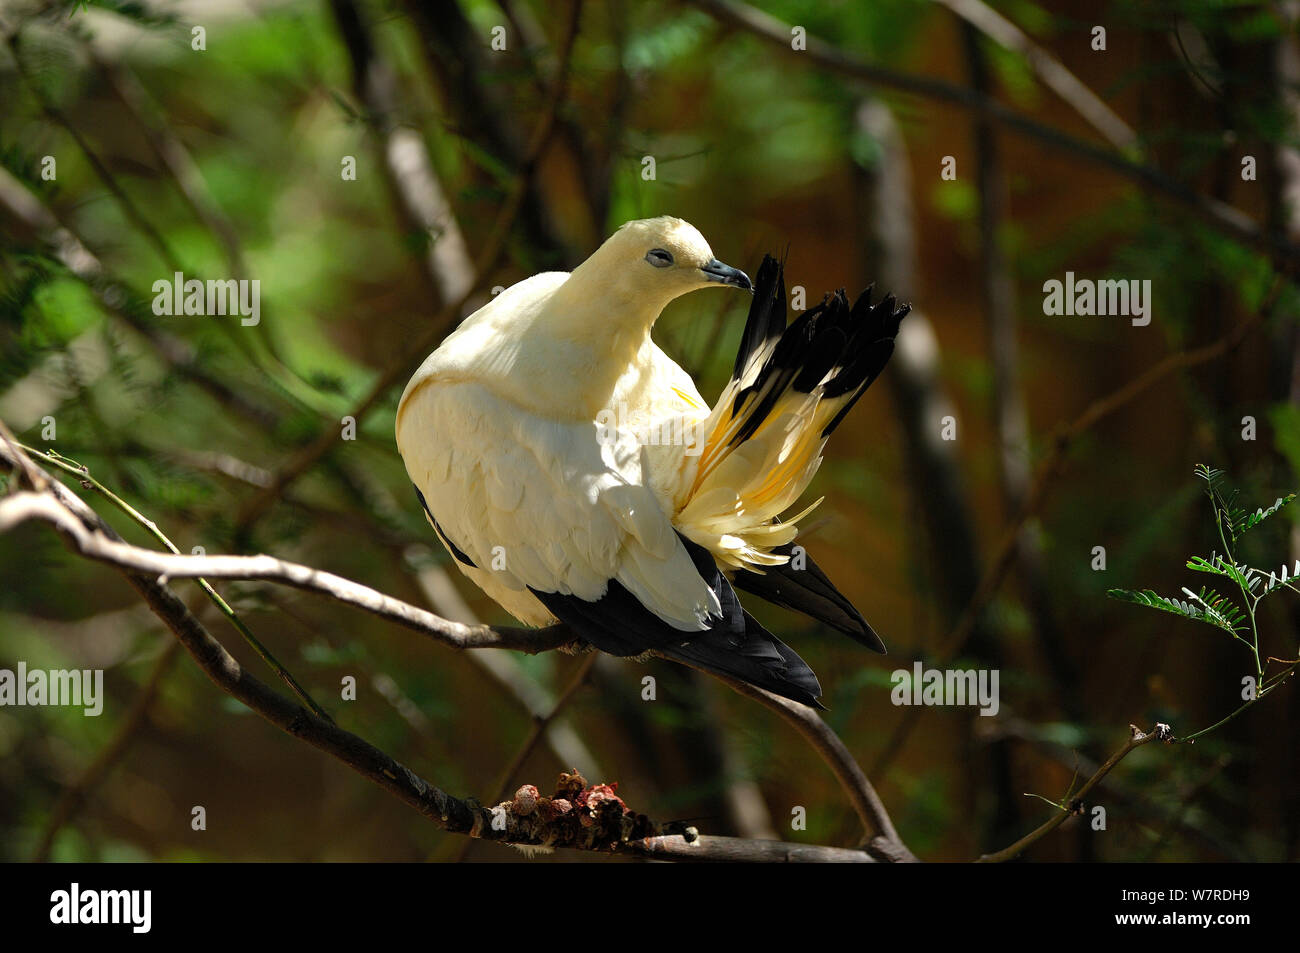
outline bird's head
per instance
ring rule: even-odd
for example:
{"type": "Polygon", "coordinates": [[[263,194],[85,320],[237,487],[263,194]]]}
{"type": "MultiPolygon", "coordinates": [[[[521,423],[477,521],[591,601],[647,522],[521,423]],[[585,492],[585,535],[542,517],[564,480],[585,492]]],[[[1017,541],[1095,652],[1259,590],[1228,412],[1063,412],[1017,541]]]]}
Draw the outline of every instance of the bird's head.
{"type": "Polygon", "coordinates": [[[689,223],[675,217],[663,216],[655,218],[628,222],[619,228],[589,260],[611,284],[616,284],[642,300],[658,300],[662,305],[683,294],[703,288],[729,286],[752,291],[752,283],[744,272],[718,260],[700,232],[689,223]]]}

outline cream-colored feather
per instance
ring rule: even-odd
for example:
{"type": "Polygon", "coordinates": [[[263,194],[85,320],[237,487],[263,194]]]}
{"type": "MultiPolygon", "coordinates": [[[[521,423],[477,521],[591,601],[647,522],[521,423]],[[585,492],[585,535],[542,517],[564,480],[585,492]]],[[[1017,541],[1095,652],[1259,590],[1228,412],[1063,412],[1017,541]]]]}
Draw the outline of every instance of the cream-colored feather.
{"type": "Polygon", "coordinates": [[[663,218],[626,224],[573,273],[540,273],[505,290],[467,320],[426,360],[404,391],[397,414],[397,445],[441,535],[474,564],[456,563],[471,580],[518,619],[537,626],[553,619],[531,590],[563,593],[594,602],[615,579],[660,619],[685,632],[702,630],[719,610],[718,598],[701,577],[676,532],[704,546],[724,568],[760,568],[787,560],[771,550],[794,539],[794,521],[774,522],[802,493],[820,463],[821,431],[833,410],[805,393],[785,397],[751,437],[734,448],[725,444],[738,423],[730,412],[735,383],[712,411],[687,373],[651,341],[650,328],[666,304],[683,293],[719,284],[704,268],[718,263],[697,229],[677,219],[663,218]],[[657,268],[647,260],[648,248],[669,252],[673,266],[657,268]]]}

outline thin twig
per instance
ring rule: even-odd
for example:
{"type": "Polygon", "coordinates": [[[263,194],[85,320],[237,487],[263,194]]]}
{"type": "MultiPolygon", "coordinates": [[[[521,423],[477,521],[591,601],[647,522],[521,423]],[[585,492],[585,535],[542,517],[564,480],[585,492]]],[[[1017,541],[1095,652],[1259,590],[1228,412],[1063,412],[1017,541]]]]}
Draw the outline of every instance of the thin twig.
{"type": "Polygon", "coordinates": [[[715,862],[826,863],[877,863],[876,858],[864,851],[855,849],[808,845],[770,840],[757,840],[701,835],[689,840],[681,835],[661,835],[632,842],[629,846],[650,858],[680,861],[715,862]]]}
{"type": "Polygon", "coordinates": [[[165,554],[127,544],[85,527],[63,505],[46,494],[23,491],[0,500],[0,534],[27,520],[39,520],[54,526],[77,552],[91,559],[164,581],[179,578],[265,580],[323,594],[380,616],[457,649],[484,648],[506,648],[532,653],[556,649],[574,640],[571,633],[559,626],[543,629],[518,629],[460,625],[335,574],[268,556],[201,556],[165,554]]]}
{"type": "MultiPolygon", "coordinates": [[[[503,771],[496,787],[497,793],[494,803],[498,803],[506,799],[510,792],[510,783],[545,735],[551,723],[562,712],[577,693],[586,683],[599,656],[596,651],[590,651],[582,660],[569,683],[546,714],[533,719],[532,730],[503,771]]],[[[472,841],[466,841],[456,859],[458,863],[465,859],[472,845],[472,841]]]]}
{"type": "MultiPolygon", "coordinates": [[[[156,524],[94,478],[86,467],[56,453],[47,454],[22,444],[16,445],[27,454],[34,456],[74,476],[86,487],[96,491],[148,532],[175,556],[181,552],[156,524]]],[[[330,721],[330,716],[310,696],[294,677],[256,637],[225,600],[205,578],[197,577],[196,582],[203,592],[239,632],[249,645],[290,689],[319,717],[330,721]]]]}
{"type": "Polygon", "coordinates": [[[742,681],[713,672],[708,673],[738,692],[757,701],[778,714],[798,731],[822,757],[833,772],[848,796],[869,837],[867,848],[879,858],[893,862],[916,860],[899,836],[887,811],[870,781],[842,741],[812,707],[776,695],[742,681]]]}
{"type": "Polygon", "coordinates": [[[511,781],[535,749],[550,724],[568,705],[578,692],[586,683],[598,656],[598,652],[592,651],[586,654],[579,664],[571,680],[556,700],[550,711],[545,716],[534,718],[532,731],[503,771],[497,787],[497,801],[503,800],[508,794],[511,781]]]}
{"type": "Polygon", "coordinates": [[[981,0],[935,0],[1003,47],[1022,56],[1037,77],[1117,149],[1127,151],[1137,147],[1137,133],[1056,57],[1036,43],[1017,26],[981,0]]]}
{"type": "Polygon", "coordinates": [[[1168,726],[1158,724],[1150,732],[1144,733],[1135,726],[1131,726],[1131,736],[1124,746],[1111,755],[1085,783],[1074,794],[1069,803],[1058,810],[1053,817],[1032,832],[1008,847],[994,853],[982,855],[976,862],[983,863],[999,863],[1011,860],[1062,824],[1070,817],[1082,811],[1082,799],[1101,782],[1112,769],[1135,749],[1155,740],[1160,740],[1169,743],[1173,738],[1168,726]]]}

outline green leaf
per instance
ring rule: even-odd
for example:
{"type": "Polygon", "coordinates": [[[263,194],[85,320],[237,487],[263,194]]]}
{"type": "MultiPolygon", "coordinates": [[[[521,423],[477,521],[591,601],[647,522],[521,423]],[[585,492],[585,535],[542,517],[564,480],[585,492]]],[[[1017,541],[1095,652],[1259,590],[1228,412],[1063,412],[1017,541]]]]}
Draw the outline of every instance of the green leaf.
{"type": "Polygon", "coordinates": [[[1236,565],[1217,554],[1213,554],[1210,560],[1200,556],[1193,556],[1186,564],[1188,568],[1197,571],[1213,573],[1228,578],[1245,589],[1250,589],[1252,584],[1251,571],[1247,565],[1236,565]]]}
{"type": "Polygon", "coordinates": [[[1247,567],[1246,572],[1249,576],[1251,589],[1263,582],[1263,588],[1257,595],[1261,597],[1271,592],[1295,582],[1300,576],[1300,560],[1297,560],[1293,568],[1289,569],[1285,562],[1278,571],[1266,573],[1262,570],[1247,567]]]}
{"type": "Polygon", "coordinates": [[[1194,469],[1195,475],[1205,481],[1207,494],[1215,509],[1215,518],[1231,539],[1231,543],[1235,543],[1238,537],[1238,525],[1247,519],[1247,513],[1236,503],[1238,491],[1234,490],[1226,496],[1223,489],[1224,471],[1201,464],[1197,464],[1194,469]]]}
{"type": "Polygon", "coordinates": [[[1202,589],[1200,594],[1194,594],[1189,590],[1183,589],[1195,602],[1188,602],[1160,595],[1151,590],[1137,590],[1111,589],[1106,592],[1110,598],[1174,614],[1189,620],[1205,623],[1235,635],[1244,622],[1246,616],[1235,604],[1211,590],[1202,589]]]}
{"type": "Polygon", "coordinates": [[[1197,464],[1194,469],[1195,475],[1207,483],[1207,491],[1212,497],[1218,490],[1225,475],[1225,471],[1213,468],[1203,464],[1197,464]]]}
{"type": "Polygon", "coordinates": [[[1234,524],[1235,534],[1240,535],[1253,528],[1291,503],[1297,498],[1293,492],[1285,497],[1279,497],[1270,507],[1257,509],[1254,513],[1246,513],[1234,524]]]}

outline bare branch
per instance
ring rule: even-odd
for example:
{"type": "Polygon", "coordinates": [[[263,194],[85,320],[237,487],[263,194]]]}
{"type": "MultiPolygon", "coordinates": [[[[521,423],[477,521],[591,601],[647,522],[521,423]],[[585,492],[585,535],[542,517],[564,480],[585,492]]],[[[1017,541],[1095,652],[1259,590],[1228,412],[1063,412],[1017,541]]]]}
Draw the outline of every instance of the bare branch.
{"type": "Polygon", "coordinates": [[[364,118],[373,135],[392,200],[405,230],[427,242],[422,260],[422,273],[437,303],[446,304],[467,295],[475,279],[470,253],[419,131],[401,123],[397,76],[385,61],[377,55],[372,34],[358,6],[349,0],[331,0],[330,6],[351,61],[354,91],[361,101],[364,118]]]}
{"type": "Polygon", "coordinates": [[[1017,26],[981,0],[935,0],[1003,47],[1024,57],[1030,68],[1040,80],[1069,105],[1100,134],[1119,150],[1127,151],[1137,146],[1137,133],[1099,97],[1048,51],[1037,44],[1017,26]]]}
{"type": "Polygon", "coordinates": [[[88,527],[48,494],[20,492],[0,500],[0,534],[27,520],[39,520],[53,525],[76,551],[87,557],[127,571],[159,579],[190,578],[264,580],[319,593],[365,610],[458,649],[494,647],[534,653],[554,649],[572,641],[573,636],[560,626],[543,629],[495,628],[454,623],[358,583],[333,574],[266,555],[250,556],[198,556],[161,553],[121,542],[88,527]]]}
{"type": "Polygon", "coordinates": [[[686,861],[792,863],[874,863],[879,862],[868,853],[857,849],[807,845],[768,840],[754,840],[704,835],[698,835],[690,840],[681,835],[662,835],[631,842],[630,847],[650,858],[686,861]]]}
{"type": "Polygon", "coordinates": [[[867,849],[880,859],[895,862],[916,860],[900,838],[888,813],[870,781],[842,741],[813,708],[773,694],[744,682],[715,672],[708,673],[738,692],[757,701],[775,712],[799,731],[830,767],[851,801],[869,837],[867,849]]]}
{"type": "Polygon", "coordinates": [[[1269,254],[1279,269],[1292,270],[1300,260],[1300,246],[1260,226],[1239,209],[1202,194],[1169,177],[1156,168],[1131,161],[1116,151],[1095,145],[1038,122],[977,91],[929,77],[901,73],[861,60],[826,42],[809,35],[805,49],[796,52],[791,46],[791,26],[749,5],[731,0],[686,0],[724,23],[751,33],[798,59],[807,61],[862,82],[949,103],[971,110],[1073,158],[1106,168],[1183,206],[1207,224],[1248,246],[1269,254]]]}
{"type": "Polygon", "coordinates": [[[1100,783],[1115,766],[1137,748],[1157,739],[1169,744],[1174,741],[1173,734],[1168,725],[1158,724],[1145,734],[1134,725],[1130,726],[1131,734],[1129,741],[1106,760],[1081,788],[1072,794],[1070,802],[1040,827],[1003,850],[981,856],[977,861],[981,863],[1000,863],[1013,859],[1033,844],[1058,827],[1070,817],[1083,811],[1083,798],[1100,783]]]}
{"type": "MultiPolygon", "coordinates": [[[[535,722],[547,720],[544,737],[559,763],[571,769],[578,769],[589,777],[604,775],[595,756],[567,719],[556,717],[556,701],[554,695],[528,673],[515,655],[507,651],[497,652],[470,652],[467,657],[479,667],[526,711],[535,722]]],[[[479,621],[459,593],[446,569],[437,564],[414,570],[417,582],[431,608],[444,618],[468,625],[478,625],[479,621]]]]}

